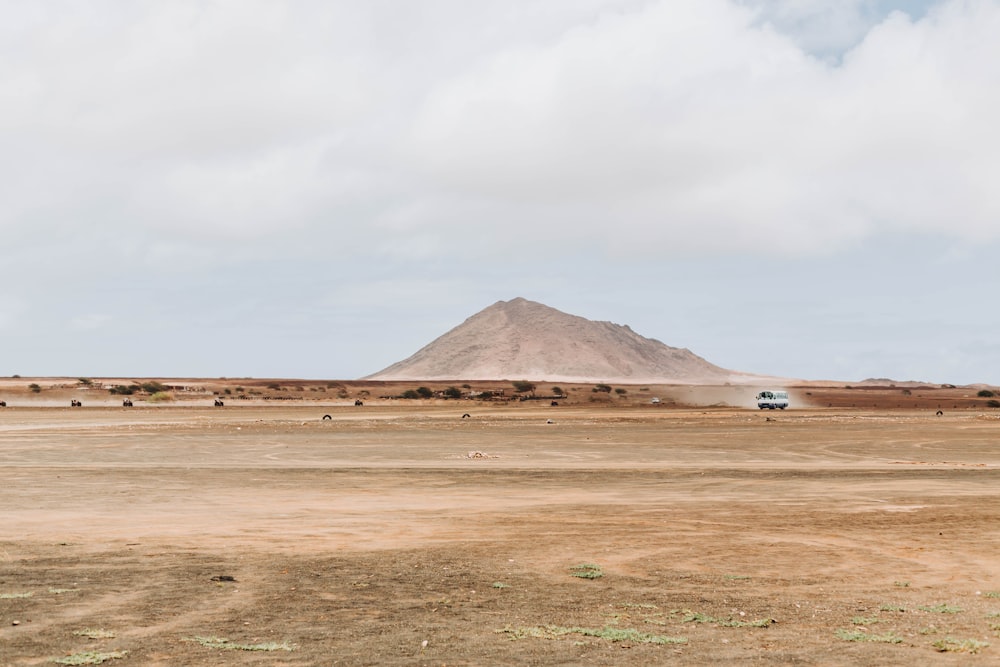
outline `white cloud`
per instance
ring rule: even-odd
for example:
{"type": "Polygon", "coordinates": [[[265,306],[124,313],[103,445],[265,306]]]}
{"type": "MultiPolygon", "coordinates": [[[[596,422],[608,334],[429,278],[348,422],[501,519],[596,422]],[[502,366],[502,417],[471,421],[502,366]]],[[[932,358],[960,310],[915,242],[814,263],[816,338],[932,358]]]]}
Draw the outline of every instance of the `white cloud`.
{"type": "Polygon", "coordinates": [[[100,329],[104,327],[114,319],[110,316],[105,314],[95,313],[90,313],[74,317],[69,323],[69,328],[74,331],[92,331],[100,329]]]}
{"type": "MultiPolygon", "coordinates": [[[[17,333],[61,326],[83,312],[106,313],[117,325],[93,333],[95,342],[120,330],[157,330],[165,322],[242,332],[248,350],[278,334],[254,321],[293,318],[301,332],[339,306],[377,319],[380,305],[411,314],[448,305],[446,320],[540,284],[545,297],[582,290],[566,307],[586,310],[598,302],[645,314],[650,308],[629,303],[612,276],[642,274],[652,300],[686,278],[664,268],[671,263],[706,261],[703,279],[739,262],[741,269],[781,262],[802,274],[801,257],[850,273],[852,253],[878,247],[896,270],[909,270],[915,247],[934,249],[919,258],[941,273],[977,263],[1000,238],[1000,132],[1000,0],[553,0],[297,2],[178,0],[171,3],[55,0],[44,3],[6,3],[0,16],[0,282],[17,286],[20,302],[0,302],[0,330],[17,333]],[[218,316],[218,305],[231,294],[239,305],[218,316]]],[[[727,283],[693,287],[689,309],[744,287],[735,272],[727,283]]],[[[693,328],[684,333],[694,343],[711,335],[693,328]]],[[[642,332],[672,342],[668,331],[650,328],[642,332]]],[[[985,292],[993,268],[976,273],[985,292]]],[[[195,358],[179,343],[176,359],[195,358]]],[[[818,293],[835,303],[836,287],[818,293]]]]}

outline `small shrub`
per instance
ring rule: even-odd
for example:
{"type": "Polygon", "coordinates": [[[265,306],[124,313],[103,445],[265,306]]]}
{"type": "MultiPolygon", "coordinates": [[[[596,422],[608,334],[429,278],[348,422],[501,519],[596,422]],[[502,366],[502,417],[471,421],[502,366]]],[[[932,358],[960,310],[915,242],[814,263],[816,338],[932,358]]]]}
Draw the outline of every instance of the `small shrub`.
{"type": "Polygon", "coordinates": [[[999,401],[995,399],[990,399],[992,400],[987,401],[986,406],[992,408],[1000,408],[1000,401],[999,401]]]}
{"type": "Polygon", "coordinates": [[[892,643],[901,643],[903,639],[891,632],[881,635],[867,633],[854,629],[849,630],[843,629],[837,629],[835,635],[841,640],[853,642],[869,642],[892,643]]]}
{"type": "Polygon", "coordinates": [[[977,396],[983,398],[992,398],[996,395],[993,391],[986,389],[978,391],[977,396]]]}
{"type": "Polygon", "coordinates": [[[78,381],[81,385],[88,386],[92,385],[92,380],[88,378],[79,378],[78,381]]]}
{"type": "Polygon", "coordinates": [[[458,387],[451,386],[446,389],[443,394],[446,398],[455,399],[462,399],[462,392],[458,387]]]}
{"type": "Polygon", "coordinates": [[[976,654],[983,648],[990,646],[990,643],[972,639],[959,640],[950,637],[946,637],[933,643],[934,648],[940,652],[952,652],[976,654]]]}
{"type": "Polygon", "coordinates": [[[29,390],[34,393],[39,393],[43,390],[42,389],[37,383],[32,383],[28,385],[29,390]]]}
{"type": "Polygon", "coordinates": [[[402,393],[400,397],[404,399],[420,399],[420,394],[415,390],[409,389],[411,390],[406,390],[402,393]]]}
{"type": "Polygon", "coordinates": [[[536,386],[531,382],[521,380],[523,381],[516,381],[512,382],[515,392],[520,393],[531,393],[536,390],[536,386]]]}
{"type": "Polygon", "coordinates": [[[614,392],[620,396],[623,396],[627,394],[627,390],[623,388],[616,388],[614,392]]]}
{"type": "Polygon", "coordinates": [[[557,386],[553,386],[555,387],[552,387],[552,394],[558,397],[564,396],[565,394],[562,388],[557,386]]]}
{"type": "Polygon", "coordinates": [[[570,568],[570,574],[575,577],[589,579],[594,579],[602,577],[603,573],[601,568],[599,565],[591,563],[583,563],[570,568]]]}
{"type": "Polygon", "coordinates": [[[417,394],[422,398],[431,398],[433,395],[433,391],[429,388],[425,386],[421,386],[416,389],[417,394]]]}
{"type": "Polygon", "coordinates": [[[139,384],[140,388],[147,393],[151,395],[166,391],[166,387],[160,383],[155,381],[150,381],[139,384]]]}
{"type": "Polygon", "coordinates": [[[154,403],[169,402],[174,400],[174,397],[169,393],[164,391],[160,391],[155,393],[150,396],[148,400],[150,403],[154,403]]]}
{"type": "Polygon", "coordinates": [[[603,384],[598,384],[591,390],[597,394],[598,392],[609,393],[612,391],[612,387],[609,385],[601,383],[603,384]]]}

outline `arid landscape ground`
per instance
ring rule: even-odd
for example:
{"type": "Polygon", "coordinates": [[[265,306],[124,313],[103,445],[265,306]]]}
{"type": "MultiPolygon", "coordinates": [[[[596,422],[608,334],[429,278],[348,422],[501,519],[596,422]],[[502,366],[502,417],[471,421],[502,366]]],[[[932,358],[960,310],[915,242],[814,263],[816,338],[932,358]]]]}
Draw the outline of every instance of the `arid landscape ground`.
{"type": "Polygon", "coordinates": [[[493,400],[394,399],[417,383],[214,380],[160,380],[168,389],[156,399],[138,391],[131,409],[107,389],[128,380],[0,380],[0,511],[0,665],[90,664],[153,665],[617,665],[710,664],[895,665],[1000,664],[1000,413],[972,388],[885,384],[792,387],[790,410],[759,412],[747,387],[592,386],[540,385],[516,400],[510,383],[471,383],[462,391],[505,390],[493,400]]]}

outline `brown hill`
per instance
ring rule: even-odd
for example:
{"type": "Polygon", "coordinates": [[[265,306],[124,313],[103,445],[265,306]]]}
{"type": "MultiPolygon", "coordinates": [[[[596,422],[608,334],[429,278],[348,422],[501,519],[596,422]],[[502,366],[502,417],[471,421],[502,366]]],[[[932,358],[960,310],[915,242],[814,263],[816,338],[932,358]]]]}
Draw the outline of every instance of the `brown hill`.
{"type": "Polygon", "coordinates": [[[517,298],[510,301],[500,301],[476,314],[418,351],[410,357],[366,378],[376,380],[454,380],[521,379],[542,381],[585,382],[716,384],[760,381],[760,377],[737,373],[714,365],[686,349],[675,348],[637,334],[628,327],[608,322],[597,322],[565,313],[539,303],[517,298]]]}

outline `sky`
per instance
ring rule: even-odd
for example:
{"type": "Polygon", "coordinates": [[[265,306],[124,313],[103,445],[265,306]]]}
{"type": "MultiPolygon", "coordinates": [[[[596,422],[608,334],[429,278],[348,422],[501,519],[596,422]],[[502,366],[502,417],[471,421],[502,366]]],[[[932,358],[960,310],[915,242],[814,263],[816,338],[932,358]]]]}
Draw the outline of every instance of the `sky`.
{"type": "Polygon", "coordinates": [[[524,297],[588,319],[612,321],[733,370],[795,378],[853,381],[874,378],[962,384],[1000,384],[1000,14],[1000,0],[430,0],[414,1],[136,0],[0,0],[0,376],[359,378],[399,361],[495,301],[524,297]]]}

